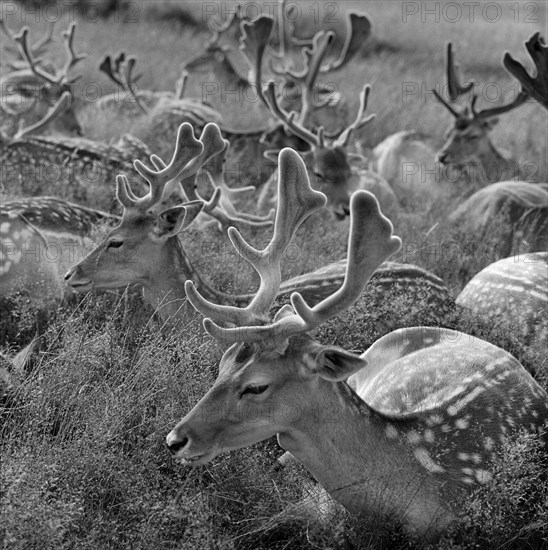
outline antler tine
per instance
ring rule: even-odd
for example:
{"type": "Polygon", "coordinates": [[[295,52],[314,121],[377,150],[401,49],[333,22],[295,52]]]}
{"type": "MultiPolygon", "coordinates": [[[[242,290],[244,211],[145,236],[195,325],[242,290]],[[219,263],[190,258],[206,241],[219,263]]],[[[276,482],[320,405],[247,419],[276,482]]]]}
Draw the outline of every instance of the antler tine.
{"type": "Polygon", "coordinates": [[[352,132],[362,127],[374,118],[374,113],[365,117],[365,111],[366,111],[371,88],[370,84],[365,84],[360,94],[360,103],[357,115],[353,123],[346,127],[337,139],[334,144],[336,146],[342,147],[346,146],[350,137],[352,132]]]}
{"type": "Polygon", "coordinates": [[[38,61],[34,59],[29,43],[29,27],[23,27],[19,33],[13,36],[13,38],[16,43],[22,58],[27,62],[32,72],[38,77],[51,84],[58,84],[58,80],[38,66],[38,61]]]}
{"type": "Polygon", "coordinates": [[[19,139],[27,135],[35,132],[48,124],[56,117],[67,109],[70,105],[70,99],[71,95],[69,91],[65,91],[60,98],[48,111],[44,117],[34,124],[20,130],[15,134],[14,139],[19,139]]]}
{"type": "Polygon", "coordinates": [[[114,70],[113,61],[110,55],[106,55],[105,57],[99,66],[99,70],[108,76],[114,83],[123,88],[124,88],[124,84],[118,77],[118,72],[114,70]]]}
{"type": "Polygon", "coordinates": [[[505,105],[483,110],[478,112],[472,109],[472,113],[474,118],[480,120],[484,120],[488,118],[502,114],[514,109],[526,102],[529,96],[526,92],[520,91],[513,101],[505,105]]]}
{"type": "Polygon", "coordinates": [[[464,87],[460,82],[459,73],[459,67],[455,62],[451,41],[447,44],[446,57],[446,72],[448,88],[448,96],[451,101],[456,101],[458,97],[471,91],[474,86],[474,81],[472,81],[464,87]]]}
{"type": "Polygon", "coordinates": [[[268,83],[267,94],[267,104],[270,110],[279,120],[283,122],[286,126],[293,134],[307,142],[313,147],[320,147],[321,145],[318,135],[305,128],[305,127],[295,121],[296,114],[295,112],[287,113],[278,103],[275,91],[275,82],[272,81],[268,83]]]}
{"type": "Polygon", "coordinates": [[[504,56],[503,63],[507,71],[519,81],[523,90],[548,110],[548,47],[538,31],[530,37],[525,44],[527,50],[536,68],[536,74],[530,76],[524,66],[510,55],[507,51],[504,56]]]}
{"type": "Polygon", "coordinates": [[[309,180],[304,162],[296,152],[286,147],[280,152],[279,161],[278,193],[279,199],[274,228],[274,234],[269,244],[262,250],[257,250],[248,244],[237,230],[231,226],[228,232],[229,238],[240,255],[253,266],[260,276],[259,290],[249,305],[242,309],[234,307],[216,305],[203,298],[197,291],[193,283],[189,280],[185,285],[188,299],[195,308],[206,316],[221,322],[233,324],[237,326],[253,326],[263,322],[276,297],[281,281],[281,260],[297,229],[313,212],[326,205],[326,196],[312,189],[309,180]]]}
{"type": "Polygon", "coordinates": [[[229,142],[222,137],[221,131],[218,125],[214,123],[208,123],[202,131],[199,141],[203,144],[203,148],[200,154],[196,156],[188,163],[180,177],[182,190],[189,199],[194,200],[200,199],[196,192],[195,185],[195,177],[199,170],[212,158],[226,150],[229,142]]]}
{"type": "Polygon", "coordinates": [[[452,115],[456,118],[460,118],[462,115],[451,106],[435,89],[432,89],[432,92],[439,102],[441,102],[452,115]]]}
{"type": "Polygon", "coordinates": [[[203,143],[196,139],[194,135],[192,126],[188,123],[182,123],[178,130],[174,154],[169,164],[164,168],[157,171],[147,167],[139,160],[134,160],[134,167],[137,172],[150,183],[150,191],[146,196],[138,200],[136,206],[147,208],[155,204],[162,198],[166,185],[172,180],[180,176],[192,159],[201,154],[204,147],[203,143]]]}
{"type": "Polygon", "coordinates": [[[135,67],[137,59],[133,56],[127,58],[125,65],[125,72],[123,82],[124,87],[135,101],[140,109],[144,114],[148,114],[150,111],[142,102],[135,91],[134,86],[137,79],[133,77],[133,71],[135,67]]]}
{"type": "Polygon", "coordinates": [[[183,99],[185,92],[185,90],[188,79],[189,74],[187,70],[183,68],[179,77],[176,82],[175,87],[175,99],[183,99]]]}
{"type": "Polygon", "coordinates": [[[64,44],[67,55],[67,61],[58,76],[58,81],[60,82],[67,78],[68,71],[79,62],[87,57],[87,54],[76,54],[74,50],[74,41],[75,31],[77,26],[76,22],[71,22],[67,30],[63,31],[62,35],[63,35],[64,44]]]}
{"type": "Polygon", "coordinates": [[[116,197],[119,203],[123,206],[124,210],[134,208],[137,204],[138,199],[133,193],[129,184],[128,178],[123,175],[117,175],[116,178],[116,197]]]}
{"type": "Polygon", "coordinates": [[[326,65],[321,67],[320,72],[326,72],[336,70],[344,66],[359,50],[371,34],[371,23],[367,15],[351,12],[347,14],[346,25],[347,33],[345,41],[339,57],[326,65]]]}
{"type": "Polygon", "coordinates": [[[239,49],[247,61],[250,67],[250,75],[249,82],[255,85],[257,94],[260,100],[268,107],[268,104],[262,90],[262,63],[265,49],[269,41],[273,26],[273,21],[271,17],[267,16],[261,16],[250,22],[242,21],[240,25],[241,30],[240,45],[239,49]]]}

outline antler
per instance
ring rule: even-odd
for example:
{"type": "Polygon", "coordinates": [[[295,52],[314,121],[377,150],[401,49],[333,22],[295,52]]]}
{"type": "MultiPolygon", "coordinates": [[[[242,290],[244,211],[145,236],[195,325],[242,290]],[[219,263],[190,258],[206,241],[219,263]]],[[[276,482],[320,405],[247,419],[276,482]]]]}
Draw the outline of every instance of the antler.
{"type": "MultiPolygon", "coordinates": [[[[48,23],[47,28],[42,38],[41,38],[30,47],[33,56],[40,55],[44,50],[46,45],[48,45],[52,40],[55,24],[55,20],[48,23]]],[[[0,28],[6,35],[9,39],[15,43],[19,57],[24,60],[24,58],[19,49],[15,40],[15,35],[9,28],[2,18],[0,16],[0,28]]],[[[11,67],[18,69],[19,67],[14,63],[10,63],[11,67]]],[[[38,58],[36,62],[41,61],[38,58]]]]}
{"type": "Polygon", "coordinates": [[[354,131],[362,127],[374,118],[375,114],[365,115],[366,110],[371,89],[371,85],[365,84],[360,94],[359,98],[360,100],[358,112],[354,121],[344,129],[334,143],[334,147],[345,147],[347,144],[350,137],[354,131]]]}
{"type": "Polygon", "coordinates": [[[547,109],[548,109],[548,47],[539,32],[531,36],[525,44],[527,50],[535,66],[536,74],[530,76],[522,64],[513,58],[507,51],[504,56],[503,63],[508,72],[514,76],[520,83],[524,91],[547,109]]]}
{"type": "Polygon", "coordinates": [[[346,23],[347,32],[345,42],[338,58],[321,67],[320,71],[323,73],[339,69],[345,65],[358,51],[371,34],[371,23],[367,15],[351,12],[347,14],[346,23]]]}
{"type": "MultiPolygon", "coordinates": [[[[248,306],[242,309],[235,307],[217,305],[208,301],[199,294],[192,282],[188,281],[185,287],[188,299],[194,307],[205,315],[225,323],[230,323],[237,326],[248,325],[252,326],[263,323],[275,299],[281,283],[281,260],[296,231],[306,218],[326,204],[325,196],[311,188],[304,163],[297,153],[291,149],[286,148],[280,151],[278,189],[279,197],[273,237],[267,247],[259,251],[249,245],[235,228],[230,228],[228,232],[229,238],[239,254],[254,267],[260,277],[260,286],[258,292],[248,306]]],[[[216,326],[220,331],[224,330],[208,320],[210,324],[216,326]]]]}
{"type": "Polygon", "coordinates": [[[130,188],[127,177],[120,175],[116,177],[117,189],[117,198],[124,208],[136,208],[140,210],[147,210],[161,201],[167,185],[176,178],[186,178],[195,168],[191,161],[203,152],[204,144],[195,138],[192,126],[188,123],[182,123],[178,130],[173,157],[168,165],[160,161],[163,166],[158,166],[157,161],[158,157],[154,157],[152,161],[157,170],[150,169],[138,160],[134,160],[134,169],[149,183],[150,189],[148,194],[141,198],[137,198],[130,188]]]}
{"type": "Polygon", "coordinates": [[[27,135],[35,132],[41,129],[48,124],[55,118],[69,107],[71,101],[70,96],[71,98],[70,92],[65,91],[60,98],[48,111],[45,116],[37,122],[25,128],[19,128],[18,132],[13,137],[14,140],[18,140],[27,135]]]}
{"type": "MultiPolygon", "coordinates": [[[[471,100],[470,105],[461,111],[454,109],[434,88],[432,91],[435,96],[449,111],[455,118],[460,119],[482,120],[505,113],[515,108],[524,103],[527,99],[527,95],[522,91],[508,104],[480,111],[476,111],[475,106],[477,99],[477,95],[473,94],[471,100]]],[[[455,62],[451,43],[448,43],[446,57],[446,69],[448,89],[448,96],[450,101],[454,102],[461,96],[471,91],[475,85],[474,80],[464,86],[460,83],[459,68],[455,62]]]]}
{"type": "Polygon", "coordinates": [[[27,62],[31,71],[37,76],[49,84],[60,86],[67,83],[68,72],[72,67],[85,58],[88,54],[81,54],[79,55],[75,53],[73,44],[76,27],[76,23],[72,22],[69,26],[67,30],[62,33],[64,43],[67,54],[67,60],[63,68],[54,75],[50,74],[40,67],[29,43],[29,28],[25,27],[17,34],[13,38],[17,45],[22,58],[27,62]]]}
{"type": "Polygon", "coordinates": [[[126,53],[122,52],[113,60],[110,55],[107,54],[99,66],[99,70],[104,73],[116,84],[129,93],[132,98],[144,114],[148,114],[150,111],[142,102],[135,91],[134,87],[141,75],[133,75],[137,60],[134,56],[126,57],[126,53]]]}
{"type": "MultiPolygon", "coordinates": [[[[337,291],[312,308],[308,306],[303,297],[298,293],[293,293],[290,300],[295,313],[283,316],[278,314],[286,311],[280,310],[273,323],[261,326],[239,325],[235,328],[223,328],[207,317],[204,321],[204,327],[209,334],[222,342],[231,343],[243,341],[250,342],[267,342],[276,346],[297,334],[313,330],[329,319],[337,315],[353,304],[361,294],[369,279],[382,262],[400,248],[402,242],[399,238],[392,235],[392,223],[381,213],[377,200],[371,193],[364,191],[357,191],[352,197],[350,204],[351,222],[346,272],[343,284],[337,291]]],[[[194,285],[187,281],[186,286],[189,300],[196,309],[204,314],[215,313],[202,307],[202,302],[197,302],[194,295],[188,294],[188,289],[194,289],[194,285]]]]}

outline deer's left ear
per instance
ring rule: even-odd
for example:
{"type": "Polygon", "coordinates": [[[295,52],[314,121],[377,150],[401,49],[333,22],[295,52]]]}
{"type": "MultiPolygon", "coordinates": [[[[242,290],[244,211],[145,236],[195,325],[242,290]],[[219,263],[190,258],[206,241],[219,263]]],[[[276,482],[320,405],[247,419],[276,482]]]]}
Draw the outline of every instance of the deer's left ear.
{"type": "Polygon", "coordinates": [[[335,382],[346,380],[350,376],[359,370],[367,366],[367,361],[359,356],[353,354],[335,346],[329,346],[317,345],[314,350],[307,363],[309,370],[321,377],[327,380],[335,382]]]}

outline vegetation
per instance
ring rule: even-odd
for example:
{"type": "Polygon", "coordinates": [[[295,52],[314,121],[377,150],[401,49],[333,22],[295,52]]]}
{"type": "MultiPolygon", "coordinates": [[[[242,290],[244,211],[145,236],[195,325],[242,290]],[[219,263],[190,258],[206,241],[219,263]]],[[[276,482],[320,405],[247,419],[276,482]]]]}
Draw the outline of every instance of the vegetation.
{"type": "MultiPolygon", "coordinates": [[[[165,435],[194,405],[213,382],[221,352],[202,331],[199,317],[173,331],[159,324],[137,294],[129,292],[118,295],[91,295],[54,313],[27,374],[13,373],[14,389],[0,409],[2,541],[5,549],[331,548],[336,549],[426,548],[425,543],[407,538],[388,525],[360,525],[326,495],[300,466],[278,468],[275,459],[283,453],[272,440],[218,457],[209,465],[193,469],[174,463],[164,446],[165,435]]],[[[335,77],[353,112],[358,93],[365,80],[373,85],[369,111],[378,115],[357,137],[368,148],[396,130],[415,129],[430,136],[438,146],[451,117],[425,92],[443,79],[443,44],[450,39],[457,45],[461,65],[481,83],[495,82],[508,94],[514,82],[501,66],[503,51],[521,52],[521,43],[546,21],[546,5],[538,4],[538,25],[514,20],[514,13],[505,8],[503,19],[493,24],[480,17],[469,25],[465,17],[455,24],[428,16],[424,25],[419,14],[404,21],[401,3],[368,2],[367,10],[374,22],[373,42],[353,64],[335,77]],[[402,97],[402,84],[411,83],[416,92],[402,97]]],[[[141,2],[136,19],[112,18],[97,25],[79,18],[78,50],[90,53],[83,65],[79,114],[86,136],[107,141],[127,130],[146,140],[152,150],[167,158],[173,145],[172,135],[150,135],[146,118],[128,119],[94,109],[84,98],[96,83],[103,94],[113,90],[96,68],[103,55],[124,50],[138,56],[142,88],[173,90],[179,63],[197,51],[206,37],[202,29],[158,14],[181,9],[180,3],[164,2],[154,8],[155,19],[142,16],[152,8],[141,2]]],[[[534,437],[522,435],[504,447],[496,467],[500,475],[462,504],[462,524],[436,546],[443,549],[502,548],[548,548],[548,468],[546,451],[534,437]]],[[[318,331],[318,338],[358,351],[399,326],[440,324],[473,333],[514,353],[548,390],[548,371],[541,343],[524,350],[512,336],[512,326],[488,327],[464,313],[427,304],[420,292],[410,296],[398,290],[389,295],[365,295],[354,308],[318,331]]],[[[499,257],[490,243],[464,243],[443,225],[444,216],[455,206],[449,195],[433,199],[430,211],[403,211],[394,218],[395,233],[403,237],[404,246],[396,260],[414,263],[436,272],[456,295],[473,274],[499,257]]],[[[230,292],[244,292],[255,287],[250,268],[232,254],[229,243],[212,227],[200,230],[190,228],[183,237],[185,248],[197,269],[216,286],[230,292]]],[[[546,112],[532,102],[503,117],[493,134],[494,140],[524,162],[534,162],[538,182],[548,180],[546,112]]],[[[297,256],[286,263],[284,276],[302,273],[343,257],[349,222],[336,224],[317,215],[297,234],[297,256]]],[[[11,355],[29,340],[37,326],[45,327],[44,316],[22,297],[14,297],[9,319],[2,317],[2,349],[11,355]]],[[[246,116],[244,104],[219,94],[208,98],[230,125],[246,116]]],[[[188,95],[201,97],[201,80],[190,78],[188,95]]],[[[21,22],[38,29],[40,23],[22,13],[21,22]]],[[[237,168],[230,178],[237,182],[246,167],[237,168]]],[[[264,233],[251,234],[253,242],[267,241],[264,233]]],[[[192,5],[193,20],[201,19],[192,5]]],[[[498,235],[494,229],[491,242],[496,244],[498,235]]]]}

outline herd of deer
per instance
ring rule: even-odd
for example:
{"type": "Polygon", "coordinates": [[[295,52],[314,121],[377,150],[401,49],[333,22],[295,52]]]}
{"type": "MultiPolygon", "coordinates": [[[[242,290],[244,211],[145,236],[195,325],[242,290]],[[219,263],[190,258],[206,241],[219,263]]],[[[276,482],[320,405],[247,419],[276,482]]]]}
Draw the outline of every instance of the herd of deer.
{"type": "MultiPolygon", "coordinates": [[[[414,132],[401,132],[384,140],[365,157],[353,136],[373,118],[365,113],[372,87],[364,85],[353,122],[330,133],[323,127],[339,120],[344,98],[317,83],[318,75],[341,68],[351,60],[372,28],[368,16],[349,13],[343,45],[333,31],[321,31],[309,40],[295,39],[293,28],[265,15],[248,21],[238,9],[225,23],[211,22],[212,36],[201,54],[188,62],[174,92],[137,91],[134,74],[135,57],[106,57],[100,67],[133,101],[121,101],[130,116],[146,116],[177,131],[173,157],[168,164],[137,139],[127,135],[114,147],[69,134],[80,133],[69,73],[83,57],[74,51],[75,24],[62,34],[68,58],[62,70],[43,60],[53,29],[31,46],[27,27],[14,35],[2,21],[2,28],[17,48],[12,70],[3,76],[0,107],[9,118],[0,137],[0,156],[8,193],[25,194],[24,171],[31,165],[49,164],[67,168],[58,179],[84,201],[94,193],[85,177],[87,165],[100,162],[104,172],[94,189],[116,180],[116,198],[123,211],[121,217],[74,204],[61,198],[35,196],[6,201],[1,205],[1,279],[3,296],[31,288],[60,300],[67,286],[79,293],[141,285],[147,303],[176,325],[197,311],[204,316],[203,328],[225,348],[216,382],[202,400],[167,436],[168,448],[185,464],[203,465],[220,453],[250,445],[276,434],[281,446],[304,464],[331,496],[360,518],[386,516],[427,539],[438,536],[455,520],[461,494],[492,479],[492,461],[503,442],[521,429],[538,433],[548,443],[548,395],[516,359],[498,347],[465,333],[436,327],[409,327],[385,335],[360,356],[313,340],[308,333],[353,305],[378,269],[390,283],[406,286],[412,278],[425,280],[433,293],[449,293],[441,280],[416,266],[385,262],[402,245],[382,211],[397,208],[408,194],[420,191],[425,182],[402,180],[402,161],[435,156],[414,132]],[[228,295],[209,285],[192,264],[183,247],[185,228],[212,220],[261,278],[256,294],[228,295]],[[282,282],[281,263],[299,227],[314,213],[329,208],[336,218],[350,217],[347,259],[282,282]],[[183,97],[187,72],[210,70],[208,63],[226,79],[254,90],[270,117],[266,125],[241,131],[224,125],[221,114],[198,100],[183,97]],[[241,194],[254,192],[255,187],[233,188],[226,185],[224,167],[233,150],[247,155],[260,153],[277,163],[277,170],[263,186],[258,202],[262,214],[248,214],[237,209],[241,194]],[[87,248],[92,225],[105,220],[120,220],[103,242],[73,266],[75,247],[87,248]],[[273,237],[262,251],[246,243],[239,230],[257,230],[273,226],[273,237]],[[55,262],[27,262],[25,253],[55,245],[61,253],[55,262]],[[207,201],[198,192],[198,173],[212,186],[207,201]],[[324,404],[335,405],[335,418],[321,418],[324,404]],[[274,81],[265,82],[265,74],[284,80],[283,95],[274,81]],[[291,405],[299,409],[296,415],[284,414],[291,405]],[[241,412],[254,409],[250,418],[241,412]]],[[[526,234],[531,252],[523,262],[508,258],[491,265],[471,280],[456,301],[494,323],[506,315],[514,320],[524,340],[547,342],[547,273],[548,185],[517,181],[516,163],[502,155],[488,139],[494,117],[518,107],[531,97],[548,110],[548,50],[538,33],[525,44],[538,72],[532,77],[507,53],[503,64],[521,82],[522,92],[507,105],[478,111],[472,83],[462,85],[450,43],[446,53],[448,100],[434,93],[456,119],[437,158],[443,164],[470,168],[495,165],[507,180],[488,182],[485,170],[474,170],[465,202],[454,212],[452,219],[481,239],[493,221],[505,213],[514,230],[526,234]],[[452,105],[464,94],[472,97],[464,111],[452,105]]],[[[121,100],[106,96],[96,108],[113,109],[121,100]]]]}

